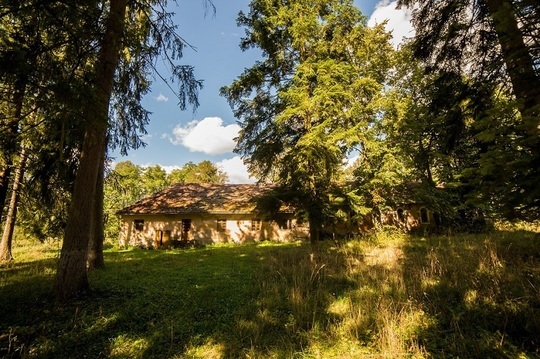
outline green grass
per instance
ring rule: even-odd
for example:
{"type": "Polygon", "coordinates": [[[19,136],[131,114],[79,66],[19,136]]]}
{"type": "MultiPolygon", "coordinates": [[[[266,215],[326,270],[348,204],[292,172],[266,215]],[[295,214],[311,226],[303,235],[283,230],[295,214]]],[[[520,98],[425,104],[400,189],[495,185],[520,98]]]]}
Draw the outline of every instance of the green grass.
{"type": "Polygon", "coordinates": [[[474,358],[540,358],[540,236],[535,229],[504,228],[490,234],[424,238],[395,233],[384,233],[363,239],[340,243],[322,242],[314,249],[307,243],[280,244],[267,242],[242,246],[220,245],[200,249],[153,251],[136,249],[123,251],[109,249],[106,254],[107,269],[90,273],[92,292],[68,304],[56,304],[50,294],[59,244],[32,244],[25,240],[14,248],[15,261],[0,267],[0,356],[38,358],[339,358],[474,358]]]}

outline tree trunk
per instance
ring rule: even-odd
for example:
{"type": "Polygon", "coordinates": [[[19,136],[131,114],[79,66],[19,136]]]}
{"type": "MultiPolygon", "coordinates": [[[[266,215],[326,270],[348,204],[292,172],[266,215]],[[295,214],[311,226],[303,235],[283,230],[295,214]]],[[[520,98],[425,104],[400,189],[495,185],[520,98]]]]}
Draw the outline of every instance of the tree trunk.
{"type": "Polygon", "coordinates": [[[108,113],[114,78],[114,73],[117,68],[123,35],[127,0],[111,0],[109,14],[98,60],[96,64],[96,81],[93,86],[92,90],[94,102],[88,104],[85,112],[86,122],[84,140],[66,227],[63,244],[54,285],[55,296],[59,300],[66,300],[89,288],[87,273],[87,255],[89,243],[93,232],[93,219],[95,213],[97,181],[104,158],[108,125],[108,113]]]}
{"type": "Polygon", "coordinates": [[[1,222],[3,214],[3,210],[5,206],[8,191],[9,183],[11,172],[11,163],[6,163],[3,168],[0,172],[0,222],[1,222]]]}
{"type": "Polygon", "coordinates": [[[19,125],[22,115],[23,103],[26,90],[26,79],[18,79],[13,86],[13,100],[14,107],[10,118],[7,119],[6,126],[4,130],[6,139],[2,144],[3,169],[0,173],[0,220],[1,220],[6,202],[14,156],[17,152],[18,143],[17,139],[19,132],[19,125]]]}
{"type": "MultiPolygon", "coordinates": [[[[518,101],[518,105],[523,115],[530,118],[537,117],[540,112],[540,79],[534,69],[533,60],[527,47],[524,42],[523,35],[519,27],[514,10],[510,1],[506,0],[486,0],[497,36],[500,44],[504,60],[507,67],[508,74],[511,80],[514,93],[518,101]]],[[[538,118],[533,119],[538,123],[538,118]]]]}
{"type": "Polygon", "coordinates": [[[12,252],[12,241],[14,229],[16,221],[18,203],[27,159],[28,154],[26,149],[24,146],[21,152],[19,164],[16,171],[12,190],[10,203],[7,214],[2,239],[0,243],[0,262],[9,261],[13,259],[12,252]]]}
{"type": "Polygon", "coordinates": [[[312,213],[308,213],[309,228],[310,242],[312,246],[313,246],[317,245],[320,239],[321,228],[320,221],[320,216],[313,215],[312,213]]]}
{"type": "Polygon", "coordinates": [[[105,162],[103,158],[100,168],[97,180],[95,199],[93,224],[92,237],[91,235],[88,252],[88,270],[99,269],[105,268],[104,256],[103,255],[104,233],[104,217],[103,213],[104,197],[104,172],[105,162]]]}

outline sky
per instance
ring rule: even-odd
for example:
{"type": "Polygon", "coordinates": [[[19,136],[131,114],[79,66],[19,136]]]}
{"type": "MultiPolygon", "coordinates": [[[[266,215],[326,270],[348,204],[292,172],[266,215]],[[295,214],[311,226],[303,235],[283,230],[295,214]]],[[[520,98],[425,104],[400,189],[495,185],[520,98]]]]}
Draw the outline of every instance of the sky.
{"type": "MultiPolygon", "coordinates": [[[[122,156],[117,152],[110,153],[113,164],[128,160],[140,166],[148,166],[159,165],[169,172],[173,169],[181,167],[189,161],[197,163],[208,159],[227,173],[230,183],[247,183],[256,181],[248,173],[240,157],[233,152],[239,127],[231,109],[225,98],[219,95],[219,89],[230,84],[247,68],[252,66],[261,56],[257,48],[243,52],[238,45],[246,29],[237,27],[236,19],[240,11],[248,12],[249,0],[212,0],[216,8],[215,14],[205,12],[202,0],[177,0],[178,5],[170,9],[175,13],[174,20],[178,27],[177,33],[195,49],[186,48],[180,63],[195,66],[195,77],[203,80],[204,87],[199,93],[199,107],[193,112],[191,108],[181,111],[174,93],[159,77],[153,80],[152,90],[143,101],[144,107],[151,112],[149,125],[146,127],[148,134],[143,137],[146,147],[135,150],[130,150],[127,156],[122,156]]],[[[410,14],[405,10],[397,10],[394,2],[387,0],[354,0],[356,4],[368,19],[369,26],[388,20],[386,27],[394,35],[393,44],[397,47],[403,36],[411,37],[413,33],[410,23],[410,14]]],[[[168,78],[166,71],[162,76],[168,78]]]]}

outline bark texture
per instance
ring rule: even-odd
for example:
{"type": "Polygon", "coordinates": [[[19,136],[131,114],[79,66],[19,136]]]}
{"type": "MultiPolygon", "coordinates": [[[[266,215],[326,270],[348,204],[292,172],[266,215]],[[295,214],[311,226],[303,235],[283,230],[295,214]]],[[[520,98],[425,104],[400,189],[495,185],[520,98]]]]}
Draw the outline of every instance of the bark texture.
{"type": "Polygon", "coordinates": [[[500,44],[503,56],[515,95],[518,101],[522,115],[527,116],[536,117],[540,112],[540,79],[535,72],[533,60],[524,41],[523,35],[519,27],[513,7],[509,0],[486,0],[497,36],[500,44]]]}
{"type": "MultiPolygon", "coordinates": [[[[11,174],[11,163],[5,163],[1,169],[0,170],[0,223],[3,215],[3,210],[5,206],[11,174]]],[[[8,161],[3,160],[6,162],[8,161]]]]}
{"type": "Polygon", "coordinates": [[[26,148],[23,147],[22,151],[21,151],[19,163],[16,171],[12,189],[11,198],[6,218],[3,235],[0,244],[0,262],[9,261],[13,259],[12,252],[12,242],[15,224],[16,223],[17,211],[21,188],[22,186],[28,153],[26,148]]]}
{"type": "Polygon", "coordinates": [[[3,212],[7,198],[11,173],[13,165],[13,158],[17,153],[19,151],[18,146],[19,124],[21,120],[24,98],[26,90],[26,79],[18,79],[13,86],[13,95],[12,97],[13,109],[10,114],[10,118],[4,119],[5,123],[5,128],[3,128],[1,141],[2,151],[2,162],[3,167],[0,171],[0,219],[2,218],[3,212]]]}
{"type": "Polygon", "coordinates": [[[104,256],[103,255],[104,233],[104,214],[103,210],[104,200],[104,159],[102,159],[97,181],[95,199],[93,225],[93,228],[88,251],[88,270],[101,269],[105,268],[104,256]]]}
{"type": "Polygon", "coordinates": [[[101,167],[103,163],[108,125],[109,104],[111,96],[115,72],[117,68],[123,35],[127,0],[111,0],[110,5],[110,10],[96,68],[96,81],[92,89],[94,102],[87,105],[85,109],[86,124],[83,145],[70,208],[54,286],[55,295],[58,300],[67,300],[88,289],[89,287],[87,272],[87,256],[89,244],[93,234],[96,199],[96,190],[101,167]]]}

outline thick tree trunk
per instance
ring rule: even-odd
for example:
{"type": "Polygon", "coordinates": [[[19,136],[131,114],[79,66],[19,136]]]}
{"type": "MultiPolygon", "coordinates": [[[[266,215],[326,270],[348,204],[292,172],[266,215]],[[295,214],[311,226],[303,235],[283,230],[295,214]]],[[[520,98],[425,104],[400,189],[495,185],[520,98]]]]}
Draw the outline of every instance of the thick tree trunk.
{"type": "Polygon", "coordinates": [[[88,254],[88,270],[99,269],[105,268],[104,255],[103,256],[104,233],[104,218],[103,214],[104,196],[104,173],[105,161],[102,159],[97,181],[94,210],[93,227],[92,235],[90,239],[88,254]]]}
{"type": "Polygon", "coordinates": [[[68,299],[89,288],[86,265],[88,245],[92,232],[96,185],[100,156],[99,151],[103,128],[98,132],[96,126],[88,126],[85,136],[80,161],[66,227],[64,235],[64,239],[55,280],[55,293],[58,299],[63,300],[68,299]]]}
{"type": "Polygon", "coordinates": [[[19,164],[16,171],[12,190],[10,203],[7,214],[2,238],[0,244],[0,262],[9,261],[13,259],[12,252],[12,241],[14,229],[16,221],[17,211],[21,188],[23,180],[27,157],[28,155],[27,150],[24,146],[21,152],[19,164]]]}
{"type": "Polygon", "coordinates": [[[507,166],[506,170],[511,174],[519,190],[509,188],[508,190],[513,192],[506,204],[508,209],[506,215],[510,218],[515,218],[524,215],[532,218],[537,217],[540,207],[540,189],[538,185],[540,178],[540,77],[535,70],[529,47],[525,43],[522,31],[513,6],[510,0],[485,0],[488,6],[495,30],[501,47],[502,53],[512,85],[513,91],[517,101],[517,105],[523,119],[523,125],[520,129],[523,137],[519,144],[520,149],[515,160],[507,166]],[[524,208],[531,213],[524,214],[524,208]]]}
{"type": "Polygon", "coordinates": [[[111,96],[115,71],[118,63],[123,35],[127,0],[110,0],[110,11],[96,68],[96,81],[93,87],[93,98],[95,102],[88,105],[85,115],[86,119],[85,135],[70,208],[54,286],[55,293],[57,300],[66,300],[89,288],[87,273],[87,255],[89,243],[93,233],[93,218],[95,214],[96,192],[98,178],[104,157],[108,124],[109,103],[111,96]]]}
{"type": "Polygon", "coordinates": [[[508,73],[511,80],[513,89],[523,116],[537,117],[533,120],[538,122],[538,115],[540,112],[540,79],[534,69],[533,61],[528,48],[524,42],[523,35],[518,24],[514,10],[509,0],[485,0],[488,6],[495,30],[497,34],[508,73]]]}

